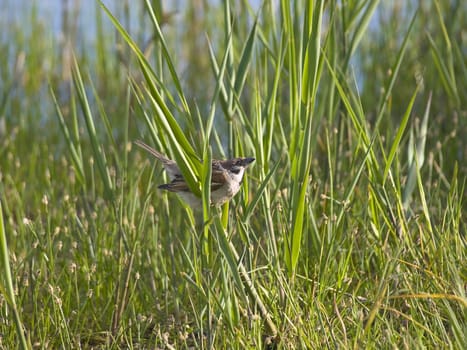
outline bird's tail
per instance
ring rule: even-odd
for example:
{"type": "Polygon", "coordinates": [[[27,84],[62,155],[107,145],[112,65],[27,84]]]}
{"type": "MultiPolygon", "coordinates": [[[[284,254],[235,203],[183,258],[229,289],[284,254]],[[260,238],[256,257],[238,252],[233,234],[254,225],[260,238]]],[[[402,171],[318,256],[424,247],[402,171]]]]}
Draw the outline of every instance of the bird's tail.
{"type": "Polygon", "coordinates": [[[143,142],[139,140],[137,140],[133,142],[138,146],[144,149],[155,157],[159,160],[165,164],[170,164],[174,162],[161,153],[157,151],[153,148],[143,142]]]}

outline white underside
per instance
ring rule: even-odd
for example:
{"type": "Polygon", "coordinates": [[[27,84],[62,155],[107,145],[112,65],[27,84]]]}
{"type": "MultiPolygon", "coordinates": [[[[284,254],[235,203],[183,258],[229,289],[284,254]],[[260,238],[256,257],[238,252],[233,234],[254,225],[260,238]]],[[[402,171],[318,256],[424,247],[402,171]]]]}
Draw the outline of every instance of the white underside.
{"type": "MultiPolygon", "coordinates": [[[[211,205],[219,206],[230,200],[234,196],[239,192],[240,188],[240,183],[234,179],[228,182],[222,187],[215,191],[211,192],[211,205]]],[[[202,203],[201,198],[196,196],[190,192],[177,192],[178,195],[194,209],[202,209],[202,203]]]]}

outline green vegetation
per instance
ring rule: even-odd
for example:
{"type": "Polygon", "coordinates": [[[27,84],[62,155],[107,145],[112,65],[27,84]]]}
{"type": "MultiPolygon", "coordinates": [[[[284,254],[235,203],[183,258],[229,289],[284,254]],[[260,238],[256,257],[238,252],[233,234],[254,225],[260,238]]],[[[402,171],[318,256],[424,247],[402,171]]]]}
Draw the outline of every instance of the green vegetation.
{"type": "Polygon", "coordinates": [[[110,10],[96,2],[96,18],[85,18],[97,28],[92,42],[80,35],[80,11],[71,5],[57,39],[34,5],[24,10],[21,23],[1,19],[6,35],[0,37],[0,78],[0,348],[252,348],[441,348],[466,349],[467,281],[465,191],[467,176],[467,85],[465,20],[467,8],[457,0],[411,1],[266,1],[257,9],[247,2],[190,2],[170,13],[157,1],[146,1],[134,8],[124,1],[110,10]],[[221,208],[209,207],[210,159],[249,155],[257,160],[248,170],[240,194],[221,208]],[[177,160],[190,186],[203,199],[203,207],[192,212],[176,195],[156,189],[167,180],[160,165],[132,143],[139,138],[177,160]]]}

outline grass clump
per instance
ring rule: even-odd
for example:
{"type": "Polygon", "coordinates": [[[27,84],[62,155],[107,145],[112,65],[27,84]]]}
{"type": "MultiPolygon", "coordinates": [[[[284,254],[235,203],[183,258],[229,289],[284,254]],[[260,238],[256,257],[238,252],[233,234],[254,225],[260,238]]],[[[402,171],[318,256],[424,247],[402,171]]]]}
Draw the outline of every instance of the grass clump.
{"type": "Polygon", "coordinates": [[[461,136],[466,132],[466,80],[461,19],[466,9],[438,1],[430,3],[363,1],[342,4],[335,1],[264,2],[255,8],[249,2],[212,4],[199,8],[194,2],[175,12],[149,0],[139,7],[108,8],[97,2],[94,10],[97,35],[93,46],[79,36],[77,26],[63,25],[67,45],[58,45],[34,7],[28,11],[30,29],[23,32],[11,25],[11,40],[0,45],[9,47],[11,59],[1,60],[3,97],[0,107],[0,182],[2,262],[0,343],[4,346],[111,348],[309,348],[438,347],[465,348],[466,299],[465,144],[461,136]],[[256,162],[248,171],[239,196],[221,208],[209,206],[210,159],[253,156],[256,162]],[[192,190],[202,198],[202,209],[193,211],[172,195],[157,191],[157,185],[165,182],[162,168],[132,145],[139,138],[176,160],[192,190]],[[45,50],[38,47],[38,38],[53,38],[43,42],[45,50]]]}

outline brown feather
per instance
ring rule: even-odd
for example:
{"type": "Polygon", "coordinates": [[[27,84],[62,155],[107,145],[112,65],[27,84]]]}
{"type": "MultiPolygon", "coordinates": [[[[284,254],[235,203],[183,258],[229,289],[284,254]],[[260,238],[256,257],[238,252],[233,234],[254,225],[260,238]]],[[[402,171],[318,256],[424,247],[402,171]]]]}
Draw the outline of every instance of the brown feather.
{"type": "Polygon", "coordinates": [[[190,192],[190,190],[186,182],[177,180],[175,180],[168,184],[164,184],[157,187],[160,189],[162,189],[167,190],[173,192],[190,192]]]}

